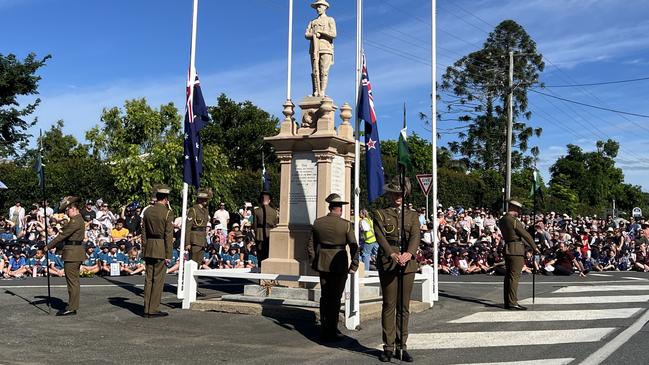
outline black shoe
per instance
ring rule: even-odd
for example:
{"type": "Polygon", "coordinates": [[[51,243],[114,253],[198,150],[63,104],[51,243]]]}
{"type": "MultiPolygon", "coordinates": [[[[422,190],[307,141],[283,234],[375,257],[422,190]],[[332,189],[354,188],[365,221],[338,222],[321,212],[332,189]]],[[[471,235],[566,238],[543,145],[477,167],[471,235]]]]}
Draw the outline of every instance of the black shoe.
{"type": "Polygon", "coordinates": [[[199,291],[196,291],[196,296],[199,297],[204,297],[207,295],[199,291]]]}
{"type": "Polygon", "coordinates": [[[155,313],[144,314],[144,318],[152,318],[165,317],[169,315],[167,312],[163,312],[159,311],[155,313]]]}
{"type": "Polygon", "coordinates": [[[395,356],[398,359],[405,362],[413,362],[414,360],[410,354],[405,350],[397,350],[395,356]]]}
{"type": "Polygon", "coordinates": [[[384,362],[390,362],[393,356],[393,352],[392,351],[384,350],[383,353],[381,353],[379,357],[379,361],[384,362]]]}
{"type": "Polygon", "coordinates": [[[506,304],[505,309],[510,310],[527,310],[527,307],[522,306],[518,304],[514,305],[507,305],[506,304]]]}
{"type": "Polygon", "coordinates": [[[65,316],[76,315],[77,313],[77,311],[75,310],[62,310],[58,312],[57,311],[56,316],[65,316]]]}

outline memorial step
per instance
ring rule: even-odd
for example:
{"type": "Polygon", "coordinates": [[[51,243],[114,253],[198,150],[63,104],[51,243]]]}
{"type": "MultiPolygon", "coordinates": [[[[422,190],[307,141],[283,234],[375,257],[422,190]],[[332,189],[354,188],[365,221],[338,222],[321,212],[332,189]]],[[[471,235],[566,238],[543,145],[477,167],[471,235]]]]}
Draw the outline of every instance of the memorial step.
{"type": "MultiPolygon", "coordinates": [[[[301,300],[319,302],[321,293],[320,289],[292,288],[275,286],[267,290],[262,285],[244,285],[244,296],[279,299],[301,300]]],[[[380,287],[376,286],[364,286],[360,288],[360,301],[364,302],[367,301],[380,300],[381,296],[380,287]]]]}

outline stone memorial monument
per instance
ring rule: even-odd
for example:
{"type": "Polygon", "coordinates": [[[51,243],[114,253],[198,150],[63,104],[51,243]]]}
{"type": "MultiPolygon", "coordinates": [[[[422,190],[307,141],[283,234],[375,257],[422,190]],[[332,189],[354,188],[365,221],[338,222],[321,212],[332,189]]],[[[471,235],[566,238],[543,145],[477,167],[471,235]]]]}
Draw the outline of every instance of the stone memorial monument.
{"type": "MultiPolygon", "coordinates": [[[[264,139],[273,146],[280,161],[281,169],[279,208],[279,225],[270,232],[270,247],[269,258],[262,263],[262,272],[293,275],[303,275],[311,273],[305,249],[311,230],[311,226],[315,219],[328,213],[328,208],[325,198],[332,193],[339,193],[346,201],[351,201],[352,164],[354,160],[354,146],[353,129],[350,123],[352,116],[352,108],[346,103],[340,107],[340,116],[342,122],[336,131],[335,124],[335,113],[338,108],[332,99],[326,95],[329,71],[333,61],[333,41],[336,36],[336,28],[334,19],[324,14],[329,5],[326,0],[317,0],[310,5],[318,11],[318,17],[310,22],[304,35],[311,41],[310,54],[312,65],[312,94],[304,98],[299,104],[301,110],[300,123],[296,122],[294,116],[295,105],[289,100],[284,105],[283,113],[285,117],[280,126],[280,131],[278,135],[264,139]]],[[[342,216],[350,220],[350,212],[348,208],[342,216]]],[[[289,282],[281,284],[297,285],[289,282]]]]}

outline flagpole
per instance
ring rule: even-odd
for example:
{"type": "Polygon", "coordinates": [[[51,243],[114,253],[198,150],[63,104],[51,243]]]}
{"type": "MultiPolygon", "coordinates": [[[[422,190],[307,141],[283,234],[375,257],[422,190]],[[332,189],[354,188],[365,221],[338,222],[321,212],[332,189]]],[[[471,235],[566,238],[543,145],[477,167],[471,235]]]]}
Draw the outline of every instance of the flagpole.
{"type": "Polygon", "coordinates": [[[293,21],[293,0],[289,0],[289,6],[288,29],[288,53],[287,57],[288,61],[287,70],[288,68],[287,77],[287,94],[286,99],[291,101],[291,89],[292,67],[292,43],[293,21]]]}
{"type": "MultiPolygon", "coordinates": [[[[188,183],[184,182],[183,184],[182,205],[182,216],[180,241],[179,264],[177,294],[178,299],[184,299],[184,287],[183,283],[184,273],[184,257],[186,230],[186,219],[188,200],[188,183]]],[[[188,100],[188,103],[193,103],[193,87],[196,77],[195,61],[196,39],[198,4],[198,0],[194,0],[193,5],[192,28],[190,54],[189,83],[191,100],[188,100]]],[[[188,116],[191,118],[194,116],[188,116]]]]}
{"type": "Polygon", "coordinates": [[[431,35],[431,59],[432,57],[431,84],[432,108],[431,112],[432,146],[432,182],[433,210],[434,214],[433,221],[433,233],[432,237],[433,241],[434,257],[434,270],[433,274],[434,278],[434,289],[433,300],[436,301],[439,299],[438,274],[438,265],[439,257],[438,248],[439,244],[438,239],[438,226],[437,211],[438,205],[437,152],[437,123],[436,114],[437,110],[436,97],[436,0],[432,0],[432,10],[431,14],[432,18],[431,35]]]}
{"type": "MultiPolygon", "coordinates": [[[[360,119],[358,113],[358,109],[360,93],[361,75],[362,24],[362,0],[357,0],[356,42],[356,63],[355,86],[355,129],[354,133],[355,137],[354,188],[353,192],[354,196],[354,226],[354,235],[357,241],[360,242],[360,230],[358,217],[360,210],[360,119]]],[[[365,270],[369,270],[369,268],[365,268],[365,270]]]]}
{"type": "Polygon", "coordinates": [[[45,175],[45,171],[42,159],[42,131],[39,131],[39,174],[39,178],[41,185],[41,190],[43,202],[44,212],[44,226],[45,238],[44,245],[45,253],[47,284],[47,298],[48,314],[50,313],[51,307],[51,289],[50,278],[49,255],[49,250],[47,249],[48,241],[48,223],[46,205],[46,200],[45,175]]]}

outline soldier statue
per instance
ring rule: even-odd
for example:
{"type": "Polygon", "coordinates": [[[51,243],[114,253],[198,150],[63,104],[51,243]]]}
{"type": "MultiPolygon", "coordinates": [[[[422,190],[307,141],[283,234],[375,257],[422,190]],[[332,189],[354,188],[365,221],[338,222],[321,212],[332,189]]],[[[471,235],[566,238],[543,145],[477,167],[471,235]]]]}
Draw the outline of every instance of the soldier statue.
{"type": "Polygon", "coordinates": [[[333,41],[337,34],[335,20],[331,17],[327,16],[325,12],[329,5],[326,0],[317,0],[310,5],[319,13],[317,18],[309,22],[305,34],[306,39],[310,40],[311,43],[309,52],[310,52],[312,67],[312,78],[313,96],[324,97],[328,82],[329,70],[334,61],[334,50],[333,41]]]}

